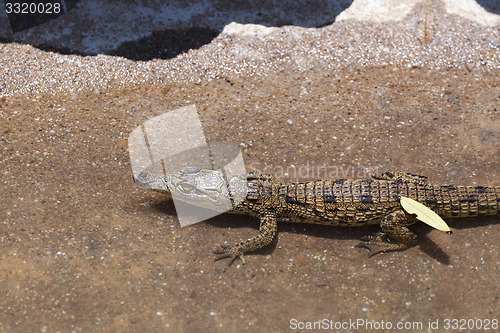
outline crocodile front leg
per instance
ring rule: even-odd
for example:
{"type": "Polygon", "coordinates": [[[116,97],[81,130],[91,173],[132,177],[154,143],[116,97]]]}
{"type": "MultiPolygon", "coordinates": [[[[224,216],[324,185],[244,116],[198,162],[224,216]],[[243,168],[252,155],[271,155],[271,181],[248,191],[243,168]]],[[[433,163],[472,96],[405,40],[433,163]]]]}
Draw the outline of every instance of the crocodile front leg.
{"type": "Polygon", "coordinates": [[[241,242],[232,246],[222,245],[220,249],[213,252],[216,254],[220,254],[216,257],[216,261],[226,258],[230,258],[229,266],[239,257],[244,262],[243,255],[247,252],[253,251],[268,246],[272,242],[277,230],[277,223],[276,214],[272,212],[265,212],[260,217],[260,222],[259,235],[250,239],[241,242]]]}
{"type": "Polygon", "coordinates": [[[356,246],[366,248],[370,251],[369,258],[376,254],[391,251],[397,251],[404,250],[416,244],[416,240],[417,236],[406,227],[415,223],[417,220],[414,215],[407,214],[402,210],[398,210],[389,214],[383,218],[380,225],[383,232],[380,233],[375,236],[368,236],[361,239],[361,243],[356,246]]]}

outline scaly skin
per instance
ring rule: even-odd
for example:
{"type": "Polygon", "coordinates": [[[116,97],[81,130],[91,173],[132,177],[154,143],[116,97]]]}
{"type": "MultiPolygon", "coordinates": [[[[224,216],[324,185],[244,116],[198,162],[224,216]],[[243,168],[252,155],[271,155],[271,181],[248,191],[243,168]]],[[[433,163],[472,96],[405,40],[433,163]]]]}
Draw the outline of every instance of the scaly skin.
{"type": "Polygon", "coordinates": [[[399,200],[401,196],[408,197],[423,204],[444,218],[460,218],[499,214],[500,204],[500,187],[433,185],[427,183],[426,177],[400,172],[387,172],[373,179],[351,179],[325,180],[291,183],[278,183],[271,175],[253,172],[243,176],[230,178],[226,191],[219,190],[225,183],[221,173],[217,171],[193,168],[188,168],[179,173],[162,177],[143,172],[134,176],[136,183],[142,187],[170,194],[175,191],[177,198],[197,206],[208,207],[229,192],[234,208],[227,212],[251,215],[260,219],[259,235],[232,246],[223,246],[214,253],[219,255],[216,259],[230,258],[230,265],[238,256],[243,260],[243,254],[265,247],[270,244],[275,236],[278,222],[300,222],[336,226],[359,226],[380,224],[382,232],[374,236],[364,237],[358,246],[368,248],[371,256],[382,252],[403,250],[416,244],[416,235],[406,227],[417,221],[414,215],[410,215],[403,210],[399,200]],[[242,196],[241,202],[235,199],[242,196]]]}

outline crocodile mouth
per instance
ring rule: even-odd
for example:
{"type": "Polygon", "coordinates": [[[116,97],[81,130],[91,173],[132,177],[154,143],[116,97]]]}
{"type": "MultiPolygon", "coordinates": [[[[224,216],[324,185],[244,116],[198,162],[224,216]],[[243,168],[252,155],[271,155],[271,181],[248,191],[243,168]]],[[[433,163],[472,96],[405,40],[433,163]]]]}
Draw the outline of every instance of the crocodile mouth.
{"type": "Polygon", "coordinates": [[[134,181],[138,186],[142,188],[149,189],[161,192],[166,194],[171,199],[171,192],[165,179],[151,175],[150,173],[144,172],[137,172],[139,173],[134,173],[133,177],[134,181]]]}

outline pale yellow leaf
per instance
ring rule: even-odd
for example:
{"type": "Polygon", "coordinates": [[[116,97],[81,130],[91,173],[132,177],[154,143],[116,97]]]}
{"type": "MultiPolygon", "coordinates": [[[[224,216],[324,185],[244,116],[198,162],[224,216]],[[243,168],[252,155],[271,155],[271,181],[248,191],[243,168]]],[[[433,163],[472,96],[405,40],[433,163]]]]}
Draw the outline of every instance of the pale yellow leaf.
{"type": "Polygon", "coordinates": [[[422,204],[410,198],[405,197],[401,197],[400,203],[405,211],[411,214],[417,214],[417,219],[431,226],[432,227],[442,231],[449,232],[450,229],[444,220],[437,214],[429,208],[422,204]]]}

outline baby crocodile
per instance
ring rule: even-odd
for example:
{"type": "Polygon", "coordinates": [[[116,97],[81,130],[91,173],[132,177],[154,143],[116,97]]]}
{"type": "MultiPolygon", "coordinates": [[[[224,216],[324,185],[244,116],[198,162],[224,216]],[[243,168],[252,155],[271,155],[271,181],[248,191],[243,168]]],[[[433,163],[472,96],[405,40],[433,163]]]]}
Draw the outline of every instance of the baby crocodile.
{"type": "Polygon", "coordinates": [[[245,175],[232,177],[226,182],[220,171],[189,167],[178,173],[165,176],[159,176],[143,171],[134,175],[135,182],[141,187],[169,194],[187,203],[206,208],[214,207],[229,196],[232,207],[228,212],[252,215],[260,219],[259,235],[231,246],[223,246],[214,252],[217,256],[216,260],[230,258],[231,265],[237,257],[243,259],[244,253],[259,249],[269,245],[277,232],[277,222],[300,222],[336,226],[360,226],[380,224],[382,231],[376,235],[362,238],[358,246],[370,250],[369,257],[381,252],[404,250],[416,244],[416,235],[406,227],[417,221],[415,216],[404,211],[400,203],[401,196],[413,199],[428,207],[441,216],[447,218],[460,218],[499,214],[500,200],[500,186],[491,187],[475,186],[432,185],[427,182],[427,177],[403,172],[386,172],[370,179],[339,179],[284,183],[277,182],[272,175],[258,172],[252,172],[245,175]]]}

